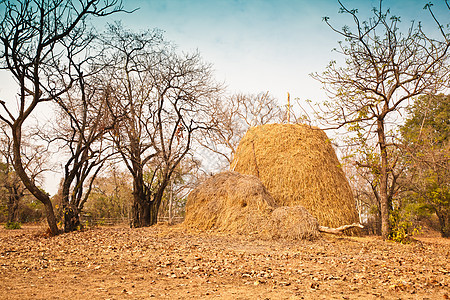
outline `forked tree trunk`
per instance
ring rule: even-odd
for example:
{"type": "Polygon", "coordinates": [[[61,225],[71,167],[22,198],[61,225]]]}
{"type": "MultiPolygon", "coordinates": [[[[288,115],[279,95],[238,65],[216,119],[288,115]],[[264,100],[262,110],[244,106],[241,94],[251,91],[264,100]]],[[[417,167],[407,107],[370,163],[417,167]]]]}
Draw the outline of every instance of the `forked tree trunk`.
{"type": "MultiPolygon", "coordinates": [[[[154,194],[146,194],[142,192],[135,192],[133,193],[134,197],[134,200],[132,208],[132,217],[130,227],[134,228],[145,227],[151,226],[156,224],[158,219],[158,215],[159,209],[166,184],[163,183],[154,194]]],[[[135,191],[137,187],[139,191],[143,191],[144,189],[139,189],[139,184],[134,184],[135,191]]]]}
{"type": "Polygon", "coordinates": [[[150,226],[150,211],[149,213],[150,205],[149,196],[144,191],[144,187],[142,183],[134,182],[133,200],[132,213],[132,218],[130,222],[130,227],[135,228],[145,227],[150,226]]]}
{"type": "Polygon", "coordinates": [[[131,227],[134,228],[146,227],[154,225],[157,223],[158,214],[158,210],[159,206],[157,206],[155,201],[142,201],[142,199],[136,200],[135,198],[132,208],[132,214],[131,227]]]}
{"type": "Polygon", "coordinates": [[[73,177],[66,175],[62,188],[62,204],[63,210],[64,228],[64,232],[68,233],[69,232],[75,231],[80,224],[79,215],[79,210],[77,206],[70,202],[70,183],[73,177]]]}

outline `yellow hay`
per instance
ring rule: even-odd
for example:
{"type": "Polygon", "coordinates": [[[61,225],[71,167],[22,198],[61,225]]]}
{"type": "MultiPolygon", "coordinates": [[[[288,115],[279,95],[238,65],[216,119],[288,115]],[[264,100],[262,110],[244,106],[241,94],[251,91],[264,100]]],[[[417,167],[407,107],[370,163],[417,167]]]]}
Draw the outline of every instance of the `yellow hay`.
{"type": "Polygon", "coordinates": [[[289,206],[302,205],[317,219],[322,226],[335,227],[356,222],[358,218],[351,189],[339,163],[330,141],[324,132],[318,128],[296,124],[271,124],[250,128],[239,144],[231,168],[240,173],[258,176],[279,206],[289,206]]]}
{"type": "Polygon", "coordinates": [[[277,208],[272,212],[269,225],[270,238],[304,239],[312,240],[319,237],[318,222],[303,206],[294,206],[290,207],[284,206],[277,208]]]}
{"type": "Polygon", "coordinates": [[[203,230],[213,230],[243,234],[253,234],[263,238],[284,238],[301,239],[305,238],[312,239],[318,237],[318,222],[304,208],[288,209],[283,218],[277,210],[275,201],[257,177],[240,174],[236,172],[223,172],[210,178],[200,185],[189,194],[186,205],[186,217],[184,223],[185,227],[203,230]]]}

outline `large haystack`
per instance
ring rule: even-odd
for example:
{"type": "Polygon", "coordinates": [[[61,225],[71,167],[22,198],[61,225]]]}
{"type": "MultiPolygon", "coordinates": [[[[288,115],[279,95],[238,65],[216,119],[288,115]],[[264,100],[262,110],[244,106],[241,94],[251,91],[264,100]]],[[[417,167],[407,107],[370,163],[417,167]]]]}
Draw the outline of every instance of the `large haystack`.
{"type": "Polygon", "coordinates": [[[255,176],[243,175],[236,172],[223,172],[210,178],[200,185],[189,194],[186,205],[186,217],[184,223],[185,227],[203,230],[213,229],[218,231],[242,234],[253,234],[262,238],[273,238],[312,239],[318,237],[318,221],[313,217],[302,207],[294,208],[276,208],[275,200],[267,191],[259,179],[255,176]]]}
{"type": "Polygon", "coordinates": [[[271,124],[250,128],[239,144],[231,168],[239,173],[257,176],[274,198],[279,206],[289,206],[302,205],[314,216],[318,219],[320,226],[336,227],[357,222],[358,220],[351,189],[339,163],[330,141],[324,132],[317,128],[305,125],[283,124],[271,124]]]}

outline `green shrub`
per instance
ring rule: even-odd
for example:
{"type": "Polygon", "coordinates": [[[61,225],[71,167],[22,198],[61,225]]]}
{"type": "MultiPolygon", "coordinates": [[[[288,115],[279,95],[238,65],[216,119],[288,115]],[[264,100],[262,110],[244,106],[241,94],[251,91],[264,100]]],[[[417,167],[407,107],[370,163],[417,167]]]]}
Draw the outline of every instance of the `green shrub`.
{"type": "Polygon", "coordinates": [[[414,221],[415,216],[418,208],[413,205],[407,205],[402,209],[394,209],[391,213],[389,218],[392,231],[390,237],[390,239],[396,242],[404,244],[410,243],[413,239],[411,238],[416,234],[420,233],[421,227],[416,225],[414,221]]]}
{"type": "Polygon", "coordinates": [[[8,222],[5,224],[5,228],[11,230],[17,229],[21,229],[21,223],[19,222],[8,222]]]}

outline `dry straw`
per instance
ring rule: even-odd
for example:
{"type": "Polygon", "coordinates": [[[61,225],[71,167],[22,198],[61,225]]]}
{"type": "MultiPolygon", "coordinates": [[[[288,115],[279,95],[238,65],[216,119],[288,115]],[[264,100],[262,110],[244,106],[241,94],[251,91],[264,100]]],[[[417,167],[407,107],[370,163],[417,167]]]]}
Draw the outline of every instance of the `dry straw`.
{"type": "Polygon", "coordinates": [[[211,177],[192,191],[188,197],[186,207],[186,216],[184,225],[189,228],[194,228],[202,230],[213,230],[243,234],[253,234],[261,238],[313,239],[319,236],[317,220],[301,207],[276,208],[275,200],[267,191],[259,179],[255,176],[243,175],[236,172],[224,172],[211,177]]]}
{"type": "Polygon", "coordinates": [[[351,189],[340,165],[330,141],[324,132],[318,128],[296,124],[271,124],[250,128],[239,144],[231,168],[239,173],[258,176],[264,185],[275,200],[278,206],[293,206],[300,205],[306,208],[312,215],[318,219],[320,226],[336,227],[357,222],[358,218],[351,189]]]}

